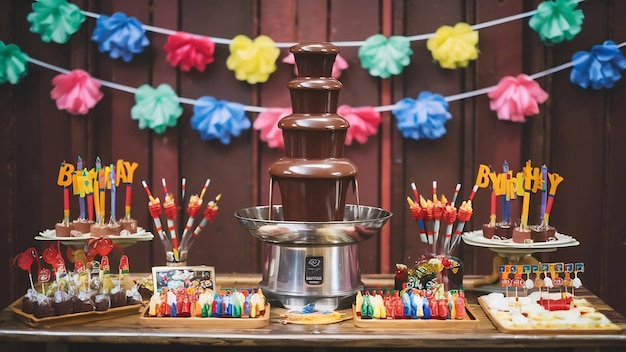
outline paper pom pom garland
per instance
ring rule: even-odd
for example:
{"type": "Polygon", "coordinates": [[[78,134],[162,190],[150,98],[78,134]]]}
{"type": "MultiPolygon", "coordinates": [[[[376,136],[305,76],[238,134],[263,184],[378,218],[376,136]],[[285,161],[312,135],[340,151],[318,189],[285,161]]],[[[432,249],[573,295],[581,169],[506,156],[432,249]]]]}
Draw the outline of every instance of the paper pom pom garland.
{"type": "Polygon", "coordinates": [[[497,86],[488,93],[489,98],[491,98],[490,109],[497,112],[497,115],[500,120],[507,120],[515,122],[525,122],[525,116],[535,115],[539,113],[539,109],[538,104],[545,102],[548,98],[548,94],[533,80],[525,74],[521,74],[516,77],[508,76],[501,79],[497,86]]]}
{"type": "Polygon", "coordinates": [[[80,69],[76,69],[66,74],[60,74],[53,78],[52,83],[55,86],[50,93],[52,99],[56,99],[56,105],[59,110],[65,110],[72,114],[86,114],[104,96],[100,90],[101,84],[95,80],[86,72],[80,69]]]}
{"type": "Polygon", "coordinates": [[[232,136],[239,136],[243,130],[249,129],[251,125],[250,121],[245,114],[244,108],[242,104],[220,101],[212,97],[202,97],[194,107],[194,113],[191,119],[191,127],[198,132],[203,140],[208,140],[219,139],[222,144],[228,145],[232,136]]]}
{"type": "Polygon", "coordinates": [[[381,119],[380,113],[372,107],[358,107],[354,108],[347,105],[342,105],[338,107],[337,113],[348,121],[350,125],[349,129],[347,131],[345,143],[347,145],[351,145],[354,139],[361,144],[365,144],[367,141],[369,136],[376,135],[378,131],[378,127],[380,123],[381,119]]]}
{"type": "Polygon", "coordinates": [[[400,36],[394,36],[387,38],[380,34],[375,34],[367,38],[363,46],[359,47],[358,54],[362,67],[368,70],[370,75],[383,78],[388,78],[393,75],[398,75],[403,71],[404,67],[410,65],[410,57],[413,53],[408,38],[400,36]]]}
{"type": "Polygon", "coordinates": [[[554,44],[559,43],[565,40],[570,40],[576,36],[581,30],[584,17],[582,10],[576,8],[579,1],[573,0],[556,0],[552,1],[545,1],[539,4],[536,14],[529,19],[529,26],[539,34],[541,40],[548,44],[554,44]]]}
{"type": "Polygon", "coordinates": [[[140,21],[133,17],[127,17],[124,13],[118,12],[110,16],[101,15],[97,20],[91,39],[97,43],[100,52],[108,52],[110,57],[114,59],[120,58],[127,63],[132,60],[134,54],[138,54],[144,51],[144,47],[149,46],[149,41],[147,37],[140,21]]]}
{"type": "Polygon", "coordinates": [[[147,84],[139,87],[135,95],[136,105],[131,108],[131,116],[133,120],[138,120],[140,129],[149,128],[159,134],[164,133],[167,127],[172,127],[176,125],[178,119],[184,110],[180,105],[178,97],[170,85],[164,84],[160,85],[155,89],[147,84]]]}
{"type": "Polygon", "coordinates": [[[85,17],[77,6],[73,4],[69,4],[66,0],[38,0],[32,4],[32,12],[27,15],[27,19],[31,24],[30,31],[39,34],[42,40],[47,43],[51,41],[62,44],[67,42],[73,33],[78,31],[85,19],[85,17]]]}
{"type": "Polygon", "coordinates": [[[7,82],[13,84],[17,84],[27,73],[27,64],[28,56],[21,51],[19,47],[13,44],[5,45],[4,42],[0,41],[0,84],[7,82]]]}
{"type": "Polygon", "coordinates": [[[261,140],[267,143],[268,147],[273,148],[284,148],[284,142],[282,134],[282,130],[277,126],[280,119],[291,114],[293,109],[289,108],[269,108],[266,110],[259,113],[253,124],[253,129],[260,131],[259,136],[261,140]]]}
{"type": "MultiPolygon", "coordinates": [[[[339,46],[361,46],[359,54],[363,67],[368,69],[370,74],[384,78],[400,72],[410,61],[410,42],[429,39],[429,50],[442,67],[456,68],[465,66],[479,54],[476,48],[478,40],[477,30],[533,16],[532,26],[548,44],[571,38],[579,32],[584,16],[581,10],[575,10],[576,4],[584,0],[555,0],[544,2],[535,10],[469,26],[465,23],[459,23],[453,27],[443,26],[436,33],[401,37],[372,36],[365,42],[334,42],[339,46]]],[[[164,48],[168,53],[168,62],[184,71],[194,67],[200,71],[213,61],[212,52],[216,43],[230,45],[231,53],[227,65],[238,78],[252,84],[265,82],[276,69],[275,61],[279,54],[278,47],[288,47],[294,43],[274,43],[269,37],[261,36],[254,40],[239,35],[233,40],[196,35],[144,25],[134,18],[128,18],[121,12],[110,17],[78,9],[79,15],[92,17],[105,24],[96,26],[92,37],[102,51],[108,51],[111,57],[121,57],[127,62],[149,44],[144,31],[169,35],[168,42],[164,48]],[[127,22],[131,25],[117,33],[117,25],[124,26],[127,22]]],[[[616,44],[607,40],[602,46],[595,46],[590,53],[578,52],[571,62],[531,75],[535,79],[572,67],[570,79],[581,87],[610,88],[619,80],[626,65],[621,49],[626,43],[616,44]]],[[[500,85],[458,94],[443,98],[447,110],[447,102],[465,99],[490,92],[493,96],[499,89],[509,92],[496,97],[491,103],[500,118],[518,121],[539,110],[534,106],[548,98],[543,90],[524,89],[529,82],[517,78],[525,76],[530,82],[535,84],[529,76],[521,75],[515,78],[500,81],[506,88],[500,85]],[[534,103],[527,101],[528,97],[534,98],[534,103]],[[525,115],[515,114],[521,110],[525,115]]],[[[36,0],[29,21],[41,26],[32,32],[43,32],[52,41],[63,36],[69,37],[85,18],[69,23],[67,17],[76,20],[77,8],[63,0],[36,0]],[[51,24],[64,25],[71,28],[57,28],[51,24]]],[[[17,83],[26,73],[26,61],[66,75],[69,70],[26,56],[15,45],[5,45],[0,40],[0,82],[17,83]]],[[[265,139],[278,147],[283,140],[263,123],[266,118],[263,113],[276,114],[280,108],[267,108],[241,105],[243,111],[260,112],[258,128],[265,139]]],[[[442,123],[431,123],[446,120],[447,111],[441,117],[423,125],[416,123],[419,138],[435,138],[446,133],[442,123]]],[[[143,103],[133,107],[134,117],[144,127],[155,126],[155,131],[164,131],[168,123],[160,124],[141,112],[147,108],[143,103]]],[[[81,107],[69,93],[64,104],[57,101],[59,108],[75,113],[88,110],[89,103],[81,107]],[[69,100],[77,104],[70,108],[69,100]]],[[[407,98],[393,105],[366,108],[377,114],[384,111],[403,113],[404,103],[413,101],[407,98]]],[[[161,109],[155,110],[176,124],[179,102],[195,105],[197,100],[185,98],[180,99],[174,94],[177,108],[172,115],[161,109]]],[[[347,137],[347,143],[354,139],[367,140],[366,130],[375,124],[375,120],[368,120],[361,131],[347,137]]],[[[129,92],[137,92],[141,90],[116,83],[98,80],[104,86],[129,92]]],[[[335,64],[333,76],[337,77],[348,64],[338,54],[335,64]]],[[[363,117],[348,106],[349,112],[342,112],[350,117],[356,117],[357,125],[363,121],[363,117]]],[[[399,116],[398,128],[411,135],[411,123],[404,125],[399,116]]],[[[288,55],[283,61],[289,63],[293,61],[288,55]]]]}
{"type": "Polygon", "coordinates": [[[571,82],[585,89],[590,86],[594,89],[611,88],[622,77],[620,71],[626,70],[626,59],[616,44],[612,41],[608,40],[601,45],[593,45],[591,52],[580,51],[574,54],[572,58],[573,66],[570,76],[571,82]]]}
{"type": "Polygon", "coordinates": [[[178,32],[168,37],[164,49],[167,53],[166,60],[174,67],[178,66],[184,72],[190,71],[192,67],[201,72],[205,70],[206,65],[212,63],[214,59],[215,43],[207,37],[201,37],[182,32],[178,32]]]}
{"type": "Polygon", "coordinates": [[[237,80],[248,82],[250,84],[262,83],[267,81],[270,74],[276,70],[276,61],[280,54],[280,50],[275,47],[274,41],[270,38],[263,35],[259,36],[253,40],[244,35],[237,35],[233,40],[229,47],[230,53],[226,63],[228,69],[235,72],[235,76],[237,80]]]}
{"type": "Polygon", "coordinates": [[[416,100],[405,98],[396,103],[395,107],[392,111],[396,117],[397,121],[397,127],[405,138],[410,138],[415,140],[424,139],[436,139],[446,134],[445,123],[453,117],[448,111],[448,104],[441,95],[425,91],[421,92],[416,100]]]}
{"type": "Polygon", "coordinates": [[[439,63],[442,68],[451,69],[455,69],[461,67],[466,67],[471,60],[476,60],[478,56],[477,44],[479,39],[478,32],[472,29],[470,25],[466,23],[460,22],[453,27],[449,26],[443,26],[437,29],[434,36],[427,40],[427,49],[431,52],[433,59],[439,63]]]}

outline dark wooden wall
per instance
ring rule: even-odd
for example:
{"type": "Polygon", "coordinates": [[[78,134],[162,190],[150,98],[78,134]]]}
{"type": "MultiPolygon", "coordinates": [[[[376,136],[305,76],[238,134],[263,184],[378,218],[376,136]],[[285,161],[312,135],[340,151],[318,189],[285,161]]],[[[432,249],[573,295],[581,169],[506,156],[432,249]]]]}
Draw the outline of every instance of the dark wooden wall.
{"type": "MultiPolygon", "coordinates": [[[[437,140],[403,140],[392,115],[384,112],[379,134],[363,145],[346,146],[346,155],[358,165],[362,203],[389,209],[395,214],[380,236],[361,243],[361,266],[364,273],[389,272],[397,262],[411,263],[421,251],[414,224],[405,202],[412,181],[426,188],[436,179],[443,193],[451,194],[457,181],[463,183],[466,198],[479,164],[499,165],[506,159],[515,171],[529,158],[535,166],[543,163],[566,178],[556,197],[551,221],[560,231],[575,236],[582,245],[541,256],[541,260],[585,261],[584,284],[624,314],[626,290],[621,258],[626,256],[624,241],[626,226],[621,218],[624,194],[620,175],[626,171],[625,141],[622,137],[626,132],[626,84],[623,79],[611,90],[583,90],[570,83],[568,70],[538,80],[551,97],[541,108],[541,113],[523,124],[498,121],[486,95],[450,103],[453,119],[447,123],[448,134],[437,140]]],[[[62,193],[55,180],[60,162],[81,156],[90,164],[98,156],[107,163],[121,158],[138,162],[132,212],[144,227],[151,225],[139,179],[156,186],[164,176],[176,193],[175,180],[187,177],[188,192],[198,192],[206,178],[213,179],[207,197],[223,193],[218,218],[204,231],[190,255],[189,264],[214,264],[218,272],[259,273],[259,244],[240,228],[232,215],[239,208],[267,204],[268,166],[282,155],[282,151],[268,148],[251,129],[227,145],[202,141],[189,124],[193,108],[187,104],[177,126],[160,135],[139,128],[130,116],[134,95],[104,88],[105,97],[87,116],[74,116],[58,110],[49,96],[54,72],[30,64],[29,73],[18,85],[0,85],[1,146],[0,201],[1,250],[0,278],[10,289],[0,297],[0,305],[5,306],[25,291],[27,275],[11,265],[14,255],[29,246],[45,247],[32,238],[41,230],[52,227],[62,216],[62,193]]],[[[242,33],[252,38],[263,33],[280,42],[364,40],[374,33],[410,35],[434,32],[441,25],[460,22],[478,23],[534,9],[540,1],[492,0],[470,1],[365,0],[317,1],[304,0],[224,1],[185,0],[85,1],[74,1],[83,9],[105,14],[121,11],[147,24],[228,39],[242,33]]],[[[341,48],[351,67],[339,77],[344,85],[339,103],[354,106],[391,104],[406,96],[413,98],[426,89],[445,96],[495,85],[502,76],[537,72],[571,60],[571,54],[611,39],[619,43],[626,40],[626,1],[589,0],[579,4],[586,14],[582,32],[571,41],[546,47],[523,20],[480,30],[480,58],[466,69],[444,70],[433,63],[424,41],[411,43],[414,54],[403,74],[384,81],[371,76],[360,67],[356,47],[341,48]]],[[[217,44],[214,62],[203,72],[178,72],[166,63],[162,47],[167,37],[150,33],[151,46],[128,64],[99,53],[89,38],[95,22],[90,18],[67,44],[46,44],[28,30],[29,1],[1,1],[0,6],[0,41],[17,44],[29,56],[69,69],[82,68],[99,78],[130,86],[170,84],[181,97],[214,96],[218,99],[268,107],[289,107],[287,82],[293,78],[292,66],[277,62],[278,69],[266,83],[253,86],[237,81],[225,65],[228,47],[217,44]]],[[[128,247],[132,271],[148,271],[151,266],[163,264],[165,258],[159,240],[128,247]]],[[[467,274],[488,274],[494,253],[463,245],[457,254],[464,260],[467,274]]],[[[488,218],[488,192],[479,192],[475,200],[474,220],[468,227],[476,228],[488,218]]]]}

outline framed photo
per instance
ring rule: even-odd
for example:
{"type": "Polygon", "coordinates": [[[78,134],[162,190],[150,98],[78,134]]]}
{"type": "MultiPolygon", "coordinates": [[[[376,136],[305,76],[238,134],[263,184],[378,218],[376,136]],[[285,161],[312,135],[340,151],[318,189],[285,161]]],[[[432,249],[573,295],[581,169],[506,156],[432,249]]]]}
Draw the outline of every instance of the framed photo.
{"type": "Polygon", "coordinates": [[[180,288],[201,287],[208,289],[215,289],[215,270],[213,266],[182,266],[178,267],[166,266],[158,266],[152,268],[153,281],[154,285],[154,292],[157,293],[161,292],[164,288],[172,291],[180,288]]]}

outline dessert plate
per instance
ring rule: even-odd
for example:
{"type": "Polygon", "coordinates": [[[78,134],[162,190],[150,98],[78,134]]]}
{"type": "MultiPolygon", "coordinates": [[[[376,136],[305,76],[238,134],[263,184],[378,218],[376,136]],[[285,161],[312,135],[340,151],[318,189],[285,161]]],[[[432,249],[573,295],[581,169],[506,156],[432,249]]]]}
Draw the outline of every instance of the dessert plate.
{"type": "MultiPolygon", "coordinates": [[[[39,233],[39,235],[34,237],[37,241],[59,241],[65,245],[82,246],[86,240],[94,238],[88,233],[80,237],[57,237],[55,231],[56,230],[49,229],[39,233]]],[[[112,235],[107,237],[111,239],[114,244],[124,247],[131,245],[137,242],[148,241],[152,240],[154,238],[153,234],[138,226],[137,233],[126,235],[112,235]]]]}
{"type": "Polygon", "coordinates": [[[512,239],[506,239],[502,240],[498,239],[488,239],[483,236],[482,230],[467,232],[462,235],[463,241],[469,245],[490,248],[504,248],[527,249],[544,249],[568,247],[579,245],[579,242],[571,236],[559,233],[555,233],[556,240],[547,241],[545,242],[523,243],[517,243],[512,241],[512,239]]]}

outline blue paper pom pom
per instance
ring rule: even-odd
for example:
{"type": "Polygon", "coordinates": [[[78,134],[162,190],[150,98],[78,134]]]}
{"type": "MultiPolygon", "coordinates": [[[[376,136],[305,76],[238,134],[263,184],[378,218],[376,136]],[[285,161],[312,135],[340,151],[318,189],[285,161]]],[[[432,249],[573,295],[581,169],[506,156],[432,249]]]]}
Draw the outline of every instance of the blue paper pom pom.
{"type": "Polygon", "coordinates": [[[626,59],[618,47],[613,41],[607,40],[601,45],[593,45],[591,52],[580,51],[575,53],[572,58],[573,66],[570,76],[571,82],[585,89],[590,86],[594,89],[608,88],[612,88],[615,82],[622,78],[620,71],[626,70],[626,59]]]}
{"type": "Polygon", "coordinates": [[[201,97],[194,107],[194,113],[191,119],[191,127],[198,132],[203,140],[208,140],[219,139],[221,143],[226,145],[230,143],[231,136],[239,136],[243,130],[251,128],[251,122],[245,114],[244,106],[242,104],[223,101],[220,101],[212,97],[201,97]]]}
{"type": "Polygon", "coordinates": [[[395,107],[392,111],[396,118],[398,128],[401,132],[404,138],[410,138],[415,140],[424,139],[436,139],[444,135],[446,131],[444,124],[453,117],[448,111],[448,104],[441,95],[432,93],[427,91],[422,91],[419,95],[417,99],[405,98],[396,103],[395,107]]]}
{"type": "Polygon", "coordinates": [[[133,17],[127,17],[124,13],[118,12],[110,16],[101,15],[97,20],[91,39],[97,43],[100,52],[109,52],[109,56],[114,59],[121,58],[127,63],[132,59],[133,55],[143,52],[144,47],[149,45],[149,41],[147,37],[140,21],[133,17]]]}

